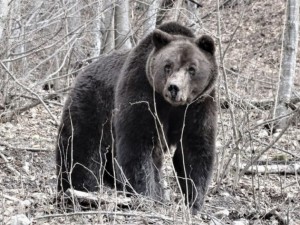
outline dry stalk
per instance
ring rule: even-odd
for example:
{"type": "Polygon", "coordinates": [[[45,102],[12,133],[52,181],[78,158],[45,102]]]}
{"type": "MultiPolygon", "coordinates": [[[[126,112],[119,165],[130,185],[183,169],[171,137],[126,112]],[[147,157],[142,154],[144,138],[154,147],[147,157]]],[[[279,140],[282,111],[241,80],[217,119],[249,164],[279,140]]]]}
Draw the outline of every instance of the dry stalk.
{"type": "MultiPolygon", "coordinates": [[[[221,22],[219,6],[219,0],[217,0],[217,24],[218,34],[218,38],[217,38],[219,46],[220,62],[222,68],[222,72],[224,81],[226,97],[227,97],[229,105],[229,109],[233,134],[234,141],[235,145],[234,153],[236,156],[236,166],[240,166],[240,150],[238,146],[237,139],[238,141],[238,136],[235,119],[234,114],[234,105],[231,104],[231,97],[229,93],[229,91],[227,79],[227,74],[225,68],[224,61],[224,57],[225,55],[222,50],[222,39],[221,26],[221,22]]],[[[238,173],[235,174],[235,179],[234,186],[236,186],[238,181],[238,173]]],[[[231,156],[227,164],[228,166],[232,158],[231,156]]],[[[221,179],[223,176],[222,174],[221,179]]]]}
{"type": "MultiPolygon", "coordinates": [[[[148,102],[148,108],[153,117],[154,117],[155,125],[157,132],[159,140],[161,146],[161,150],[163,151],[163,147],[161,139],[159,133],[160,135],[159,129],[160,127],[161,135],[162,133],[164,143],[167,149],[168,154],[171,156],[171,152],[168,144],[166,136],[164,132],[163,125],[160,120],[157,111],[157,107],[155,95],[155,91],[154,78],[153,81],[152,87],[154,87],[153,90],[154,113],[155,114],[152,113],[148,102]]],[[[183,121],[181,137],[180,141],[182,154],[183,160],[183,165],[186,181],[186,190],[188,190],[187,185],[187,177],[184,159],[183,149],[182,140],[183,133],[185,124],[186,114],[188,107],[188,105],[185,110],[183,121]]],[[[171,165],[172,171],[176,180],[177,185],[180,191],[181,197],[184,201],[185,197],[179,181],[173,162],[171,165]]],[[[190,221],[190,213],[186,213],[187,220],[190,221]]],[[[150,68],[150,72],[149,70],[150,75],[152,73],[151,69],[151,65],[150,68]]],[[[190,202],[187,202],[187,206],[189,203],[190,202]]],[[[186,192],[187,196],[189,195],[186,192]]]]}

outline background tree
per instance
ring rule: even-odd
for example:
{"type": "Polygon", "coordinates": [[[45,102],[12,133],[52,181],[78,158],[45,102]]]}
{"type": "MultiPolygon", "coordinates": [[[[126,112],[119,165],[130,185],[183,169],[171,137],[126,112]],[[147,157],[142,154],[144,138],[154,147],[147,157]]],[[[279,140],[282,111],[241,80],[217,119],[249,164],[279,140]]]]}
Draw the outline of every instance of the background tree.
{"type": "MultiPolygon", "coordinates": [[[[296,71],[296,63],[298,47],[299,25],[299,0],[287,0],[285,28],[283,40],[283,46],[281,66],[280,76],[278,89],[276,99],[275,117],[279,117],[288,114],[289,110],[288,103],[290,103],[292,92],[294,84],[294,79],[296,71]]],[[[282,128],[287,125],[288,118],[282,118],[276,126],[282,128]]]]}
{"type": "Polygon", "coordinates": [[[115,11],[115,48],[118,49],[127,49],[131,48],[130,36],[131,30],[129,18],[129,1],[127,0],[122,0],[117,3],[116,2],[115,11]]]}
{"type": "Polygon", "coordinates": [[[9,12],[9,1],[7,0],[1,0],[0,3],[1,6],[0,11],[0,39],[2,38],[4,29],[5,29],[5,24],[7,20],[7,16],[9,12]]]}
{"type": "Polygon", "coordinates": [[[162,0],[146,0],[145,3],[147,10],[146,8],[147,15],[144,24],[144,36],[145,36],[155,29],[157,21],[157,14],[158,10],[161,6],[161,4],[162,0]]]}

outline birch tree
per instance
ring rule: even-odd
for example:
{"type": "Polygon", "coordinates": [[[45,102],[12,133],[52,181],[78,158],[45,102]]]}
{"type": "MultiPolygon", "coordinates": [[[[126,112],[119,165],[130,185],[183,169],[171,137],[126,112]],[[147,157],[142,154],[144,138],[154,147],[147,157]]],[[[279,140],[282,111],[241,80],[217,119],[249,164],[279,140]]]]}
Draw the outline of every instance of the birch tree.
{"type": "Polygon", "coordinates": [[[148,35],[150,32],[154,30],[156,26],[157,16],[156,16],[158,8],[159,8],[161,4],[161,0],[145,0],[146,5],[147,3],[147,8],[146,19],[144,23],[144,36],[148,35]]]}
{"type": "Polygon", "coordinates": [[[127,49],[131,48],[131,43],[129,38],[130,34],[130,30],[129,11],[129,4],[128,0],[121,0],[116,4],[115,9],[115,48],[118,49],[127,49]]]}
{"type": "MultiPolygon", "coordinates": [[[[281,64],[282,66],[280,74],[280,78],[278,90],[277,95],[276,107],[275,112],[275,117],[284,115],[288,113],[288,109],[286,105],[290,100],[294,81],[296,64],[296,60],[298,44],[299,17],[299,0],[288,0],[287,3],[286,16],[286,20],[284,33],[283,48],[283,55],[281,64]]],[[[283,119],[275,126],[281,128],[286,125],[287,119],[283,119]]]]}
{"type": "Polygon", "coordinates": [[[0,7],[1,5],[0,10],[0,39],[2,39],[3,35],[4,27],[5,29],[5,24],[9,10],[9,2],[11,1],[5,0],[0,0],[0,7]]]}
{"type": "MultiPolygon", "coordinates": [[[[9,9],[9,1],[7,0],[0,0],[0,37],[1,43],[3,40],[3,32],[5,28],[6,20],[8,15],[9,9]]],[[[4,90],[7,79],[7,75],[3,75],[3,77],[0,76],[0,80],[6,81],[5,82],[0,82],[0,108],[4,108],[5,96],[4,90]]],[[[3,46],[0,46],[0,48],[1,50],[3,46]]]]}
{"type": "Polygon", "coordinates": [[[91,37],[93,45],[93,48],[91,52],[91,57],[96,57],[100,55],[101,49],[101,38],[102,40],[101,33],[101,17],[102,19],[101,12],[103,2],[99,1],[97,2],[96,2],[94,7],[93,8],[93,15],[94,19],[92,24],[91,33],[92,34],[91,37]]]}
{"type": "MultiPolygon", "coordinates": [[[[82,8],[80,0],[72,0],[68,1],[63,1],[63,5],[65,12],[65,28],[66,36],[69,37],[72,33],[77,32],[78,26],[79,28],[82,23],[81,20],[81,16],[80,9],[82,8]]],[[[76,42],[73,47],[75,49],[77,49],[77,52],[80,52],[80,50],[76,48],[80,48],[81,44],[80,39],[77,39],[76,42]]],[[[81,34],[77,34],[78,37],[81,34]]],[[[67,38],[68,41],[71,38],[67,38]]]]}
{"type": "Polygon", "coordinates": [[[114,42],[115,38],[114,27],[114,18],[115,10],[114,6],[111,2],[107,1],[104,1],[102,7],[103,14],[102,19],[101,29],[102,31],[102,41],[101,39],[102,44],[101,49],[101,53],[107,53],[114,49],[115,45],[114,42]]]}

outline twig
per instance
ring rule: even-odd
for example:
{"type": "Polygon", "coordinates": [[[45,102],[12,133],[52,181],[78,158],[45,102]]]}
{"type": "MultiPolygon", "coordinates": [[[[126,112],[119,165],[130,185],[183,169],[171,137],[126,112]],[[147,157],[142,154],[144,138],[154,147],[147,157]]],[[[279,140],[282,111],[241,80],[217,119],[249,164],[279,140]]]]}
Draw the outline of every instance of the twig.
{"type": "Polygon", "coordinates": [[[7,168],[13,172],[16,176],[20,176],[20,174],[9,162],[9,161],[1,151],[0,153],[0,157],[5,161],[6,165],[7,168]]]}
{"type": "Polygon", "coordinates": [[[44,107],[49,114],[55,122],[57,126],[59,123],[48,107],[39,95],[33,91],[26,87],[21,83],[17,80],[17,79],[8,69],[2,62],[1,60],[0,62],[1,66],[2,66],[12,79],[21,87],[30,93],[37,97],[37,98],[44,107]]]}
{"type": "Polygon", "coordinates": [[[203,5],[202,4],[197,2],[193,0],[187,0],[195,4],[196,6],[197,4],[197,8],[201,7],[202,9],[203,5]]]}
{"type": "MultiPolygon", "coordinates": [[[[248,80],[249,78],[249,76],[243,75],[240,73],[236,72],[232,69],[225,68],[226,70],[226,71],[235,76],[241,77],[248,80]]],[[[254,80],[253,81],[269,85],[273,87],[274,85],[275,86],[274,84],[275,81],[273,80],[270,82],[258,79],[259,78],[250,77],[250,80],[254,80]]],[[[274,89],[276,88],[274,86],[274,89]]]]}
{"type": "MultiPolygon", "coordinates": [[[[299,156],[295,154],[290,152],[278,147],[274,146],[273,147],[273,148],[278,150],[279,151],[283,152],[292,156],[296,158],[300,159],[300,156],[299,156]]],[[[267,143],[260,140],[254,137],[252,137],[253,140],[261,144],[268,146],[268,145],[267,143]]]]}
{"type": "Polygon", "coordinates": [[[260,123],[250,128],[249,130],[253,130],[259,127],[260,126],[271,123],[272,122],[279,120],[283,118],[289,117],[290,116],[295,113],[294,111],[290,113],[287,113],[289,114],[279,116],[273,119],[267,120],[260,123]]]}
{"type": "MultiPolygon", "coordinates": [[[[242,99],[235,93],[229,90],[228,89],[230,96],[231,94],[231,99],[230,101],[225,99],[219,99],[223,101],[221,102],[220,103],[220,107],[223,108],[230,108],[228,107],[232,104],[237,107],[240,108],[255,109],[259,111],[262,111],[262,109],[261,109],[251,102],[248,102],[242,99]]],[[[221,88],[223,88],[222,86],[221,88]]]]}
{"type": "MultiPolygon", "coordinates": [[[[222,71],[224,82],[226,97],[227,98],[229,103],[231,102],[231,95],[230,97],[227,79],[227,75],[224,64],[224,58],[225,54],[223,54],[222,44],[221,37],[222,39],[221,26],[221,21],[219,7],[219,0],[217,0],[217,24],[218,40],[217,38],[219,45],[220,63],[222,66],[222,71]]],[[[235,146],[235,149],[234,149],[236,157],[236,165],[238,166],[240,163],[240,153],[239,148],[237,144],[238,136],[234,114],[234,110],[233,107],[229,107],[229,111],[230,115],[232,128],[235,146]]],[[[234,185],[236,185],[238,180],[238,174],[236,174],[235,177],[235,181],[234,185]]]]}
{"type": "MultiPolygon", "coordinates": [[[[38,98],[22,95],[19,96],[21,97],[35,99],[36,101],[11,111],[4,113],[3,112],[0,118],[0,120],[3,122],[7,122],[11,121],[14,115],[19,114],[28,110],[42,103],[41,102],[38,98]]],[[[50,99],[55,98],[59,92],[63,92],[71,89],[71,87],[66,88],[62,89],[56,91],[56,93],[52,93],[42,98],[43,102],[47,102],[51,103],[50,102],[46,100],[50,99]]],[[[61,104],[57,103],[55,104],[59,104],[61,107],[61,104]]]]}
{"type": "Polygon", "coordinates": [[[14,115],[16,115],[29,110],[30,109],[40,104],[42,102],[37,101],[32,103],[31,103],[22,107],[16,109],[12,111],[11,111],[1,114],[0,121],[6,123],[4,122],[8,122],[12,120],[14,115]]]}
{"type": "Polygon", "coordinates": [[[17,202],[21,202],[21,200],[15,197],[4,194],[0,196],[4,197],[3,198],[13,201],[17,202]]]}
{"type": "Polygon", "coordinates": [[[233,42],[233,39],[236,33],[240,27],[241,24],[245,14],[246,8],[247,7],[245,7],[240,17],[237,25],[235,29],[232,34],[231,33],[230,39],[228,44],[223,52],[223,54],[222,58],[225,58],[225,55],[230,46],[233,42]]]}

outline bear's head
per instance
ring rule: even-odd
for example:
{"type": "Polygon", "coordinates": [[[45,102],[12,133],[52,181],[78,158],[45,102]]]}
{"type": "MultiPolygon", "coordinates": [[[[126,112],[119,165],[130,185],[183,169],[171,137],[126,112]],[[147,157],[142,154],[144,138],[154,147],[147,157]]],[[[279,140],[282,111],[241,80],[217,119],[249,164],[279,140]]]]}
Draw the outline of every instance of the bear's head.
{"type": "Polygon", "coordinates": [[[161,94],[167,102],[174,106],[185,105],[210,94],[214,87],[217,76],[217,67],[214,52],[215,54],[215,47],[213,39],[206,35],[202,36],[199,38],[194,38],[178,35],[172,35],[163,31],[156,29],[152,34],[153,49],[148,58],[147,67],[147,77],[150,83],[157,93],[161,94]]]}

